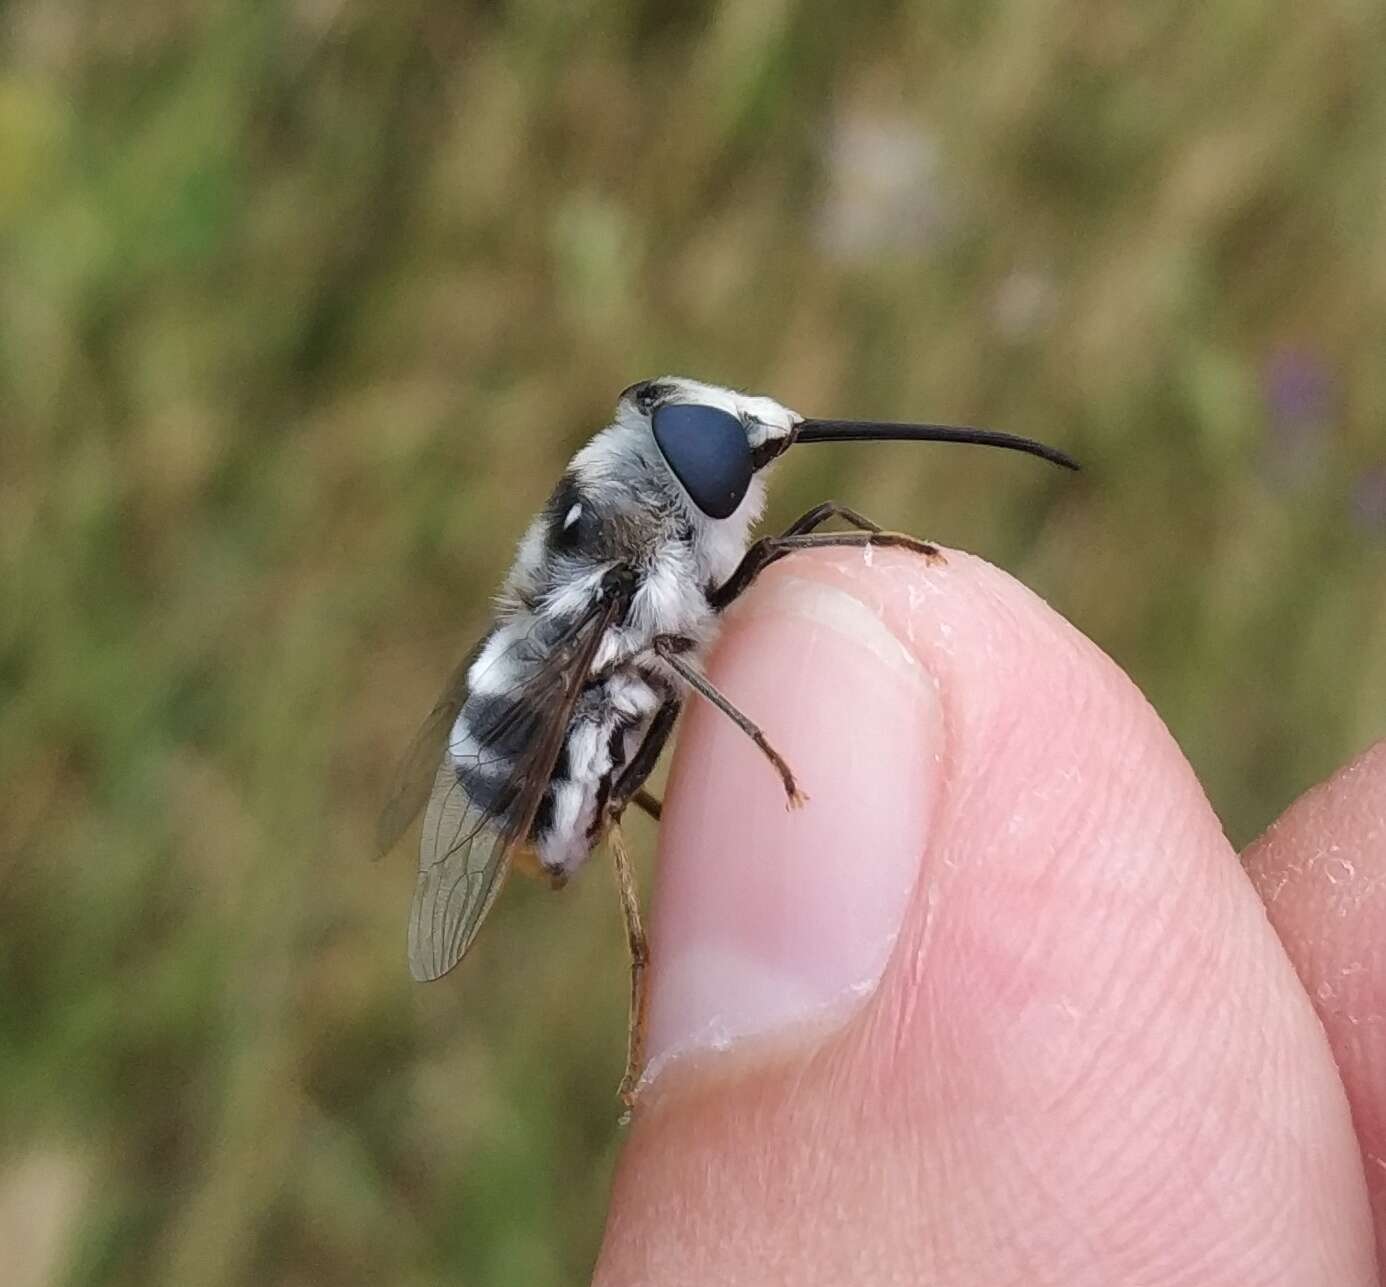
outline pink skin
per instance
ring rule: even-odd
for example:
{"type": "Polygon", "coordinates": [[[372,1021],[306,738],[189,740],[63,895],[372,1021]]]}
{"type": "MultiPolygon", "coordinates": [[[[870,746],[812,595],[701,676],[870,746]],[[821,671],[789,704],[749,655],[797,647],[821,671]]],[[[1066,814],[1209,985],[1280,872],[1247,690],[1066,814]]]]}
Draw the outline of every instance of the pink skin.
{"type": "Polygon", "coordinates": [[[1386,742],[1380,742],[1328,781],[1301,797],[1244,856],[1248,872],[1265,900],[1269,917],[1296,966],[1327,1033],[1352,1109],[1374,1216],[1379,1262],[1386,1265],[1386,742]]]}
{"type": "Polygon", "coordinates": [[[1118,667],[1020,585],[979,560],[951,551],[939,566],[899,552],[827,552],[777,565],[731,615],[710,667],[713,679],[759,723],[796,770],[810,803],[790,814],[772,770],[721,715],[693,703],[667,795],[652,923],[651,1070],[617,1174],[598,1284],[1063,1284],[1361,1286],[1379,1282],[1363,1152],[1386,1225],[1386,948],[1386,750],[1298,804],[1251,853],[1248,881],[1188,765],[1156,715],[1118,667]]]}

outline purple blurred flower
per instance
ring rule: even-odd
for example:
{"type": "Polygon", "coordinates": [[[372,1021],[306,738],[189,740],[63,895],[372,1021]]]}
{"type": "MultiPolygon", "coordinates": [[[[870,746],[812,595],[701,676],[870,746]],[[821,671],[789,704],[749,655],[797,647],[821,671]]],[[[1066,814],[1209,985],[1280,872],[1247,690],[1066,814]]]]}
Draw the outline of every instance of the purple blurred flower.
{"type": "Polygon", "coordinates": [[[1280,426],[1312,424],[1322,427],[1332,414],[1335,400],[1332,376],[1325,363],[1310,351],[1299,349],[1281,349],[1268,362],[1265,375],[1265,394],[1273,424],[1280,426]]]}
{"type": "Polygon", "coordinates": [[[1268,417],[1268,466],[1272,473],[1289,482],[1300,480],[1315,468],[1324,456],[1330,432],[1337,417],[1337,385],[1329,366],[1313,351],[1297,347],[1281,349],[1271,356],[1263,371],[1262,389],[1268,417]]]}

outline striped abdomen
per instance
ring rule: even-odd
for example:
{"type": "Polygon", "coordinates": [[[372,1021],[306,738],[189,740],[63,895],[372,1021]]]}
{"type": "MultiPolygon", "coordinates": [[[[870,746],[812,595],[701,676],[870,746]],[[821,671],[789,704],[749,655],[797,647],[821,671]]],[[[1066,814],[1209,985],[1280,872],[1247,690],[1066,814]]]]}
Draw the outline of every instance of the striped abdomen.
{"type": "Polygon", "coordinates": [[[629,664],[588,685],[580,697],[553,764],[541,786],[528,778],[537,747],[546,734],[545,711],[520,692],[502,697],[469,696],[454,728],[452,750],[459,784],[471,800],[511,828],[521,824],[526,803],[535,808],[527,837],[546,871],[569,874],[582,863],[604,832],[603,810],[620,771],[637,751],[658,708],[674,694],[664,677],[629,664]],[[543,791],[534,806],[531,790],[543,791]]]}

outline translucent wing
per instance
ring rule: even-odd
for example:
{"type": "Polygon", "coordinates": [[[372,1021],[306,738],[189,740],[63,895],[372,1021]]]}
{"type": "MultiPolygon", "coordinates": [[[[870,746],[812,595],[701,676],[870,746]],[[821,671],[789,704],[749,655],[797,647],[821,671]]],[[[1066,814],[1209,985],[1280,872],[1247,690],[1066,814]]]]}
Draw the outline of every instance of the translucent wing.
{"type": "MultiPolygon", "coordinates": [[[[468,695],[467,676],[488,641],[488,635],[478,642],[456,667],[435,704],[411,742],[397,768],[386,803],[377,821],[374,854],[378,858],[391,851],[428,801],[436,788],[436,773],[453,728],[468,695]]],[[[557,632],[549,642],[537,644],[531,639],[519,639],[516,647],[525,651],[538,647],[545,656],[541,665],[524,667],[523,689],[532,703],[547,703],[560,700],[565,690],[565,671],[571,658],[572,647],[604,605],[600,605],[557,632]]],[[[492,729],[493,736],[503,736],[510,731],[499,725],[492,729]]]]}
{"type": "Polygon", "coordinates": [[[410,916],[408,950],[411,975],[421,982],[443,977],[461,959],[503,885],[513,845],[518,838],[470,803],[457,780],[452,763],[445,758],[438,766],[433,790],[425,817],[419,872],[410,916]]]}
{"type": "Polygon", "coordinates": [[[599,642],[622,605],[614,596],[588,614],[552,648],[542,668],[525,680],[525,708],[534,718],[524,729],[526,746],[501,797],[503,803],[484,807],[468,797],[447,754],[437,767],[422,830],[418,877],[409,926],[409,960],[412,975],[421,982],[436,979],[450,971],[465,954],[501,889],[515,847],[527,836],[555,765],[599,642]]]}
{"type": "Polygon", "coordinates": [[[442,693],[405,753],[397,769],[388,800],[377,821],[375,857],[379,858],[390,851],[426,803],[435,784],[435,773],[447,744],[448,737],[466,697],[466,677],[482,646],[478,644],[455,669],[442,693]]]}

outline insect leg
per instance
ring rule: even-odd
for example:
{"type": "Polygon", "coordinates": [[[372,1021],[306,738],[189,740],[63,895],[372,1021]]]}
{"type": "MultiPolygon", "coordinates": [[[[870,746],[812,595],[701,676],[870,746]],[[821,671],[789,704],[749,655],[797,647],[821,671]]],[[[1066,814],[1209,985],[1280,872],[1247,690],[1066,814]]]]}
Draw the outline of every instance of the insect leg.
{"type": "Polygon", "coordinates": [[[633,1105],[642,1063],[646,1015],[645,973],[648,962],[648,945],[643,929],[633,867],[618,821],[613,819],[608,834],[614,861],[614,867],[631,961],[631,986],[626,1065],[618,1093],[628,1109],[633,1105]]]}
{"type": "Polygon", "coordinates": [[[782,535],[789,536],[811,532],[834,517],[840,518],[845,522],[862,531],[879,532],[883,530],[880,526],[851,508],[834,501],[828,501],[815,506],[793,522],[782,535]]]}
{"type": "Polygon", "coordinates": [[[632,1106],[641,1069],[646,1007],[644,976],[648,961],[648,944],[643,930],[633,869],[620,826],[621,815],[628,804],[634,802],[658,820],[661,811],[659,802],[642,789],[643,783],[653,769],[667,741],[679,713],[681,701],[671,696],[658,709],[641,744],[613,786],[606,808],[609,825],[608,831],[631,960],[631,989],[626,1066],[618,1092],[628,1109],[632,1106]]]}
{"type": "MultiPolygon", "coordinates": [[[[929,559],[940,557],[937,547],[906,534],[876,530],[828,533],[797,531],[791,530],[788,534],[762,538],[753,543],[727,581],[708,594],[708,602],[715,611],[721,611],[742,594],[766,567],[788,554],[802,549],[848,547],[897,547],[911,550],[929,559]]],[[[810,519],[815,512],[811,511],[800,522],[810,519]]]]}
{"type": "Polygon", "coordinates": [[[706,676],[682,656],[688,641],[676,636],[658,636],[653,643],[654,649],[691,688],[729,718],[754,742],[780,775],[787,797],[787,805],[791,808],[802,805],[807,797],[799,790],[793,774],[787,763],[770,743],[758,726],[717,689],[706,676]]]}
{"type": "Polygon", "coordinates": [[[659,803],[641,789],[653,769],[668,740],[682,704],[676,697],[669,697],[657,710],[642,742],[613,785],[608,810],[617,819],[628,803],[635,803],[658,820],[660,808],[659,803]]]}
{"type": "Polygon", "coordinates": [[[636,791],[630,802],[639,808],[657,822],[662,818],[662,803],[643,788],[636,791]]]}

